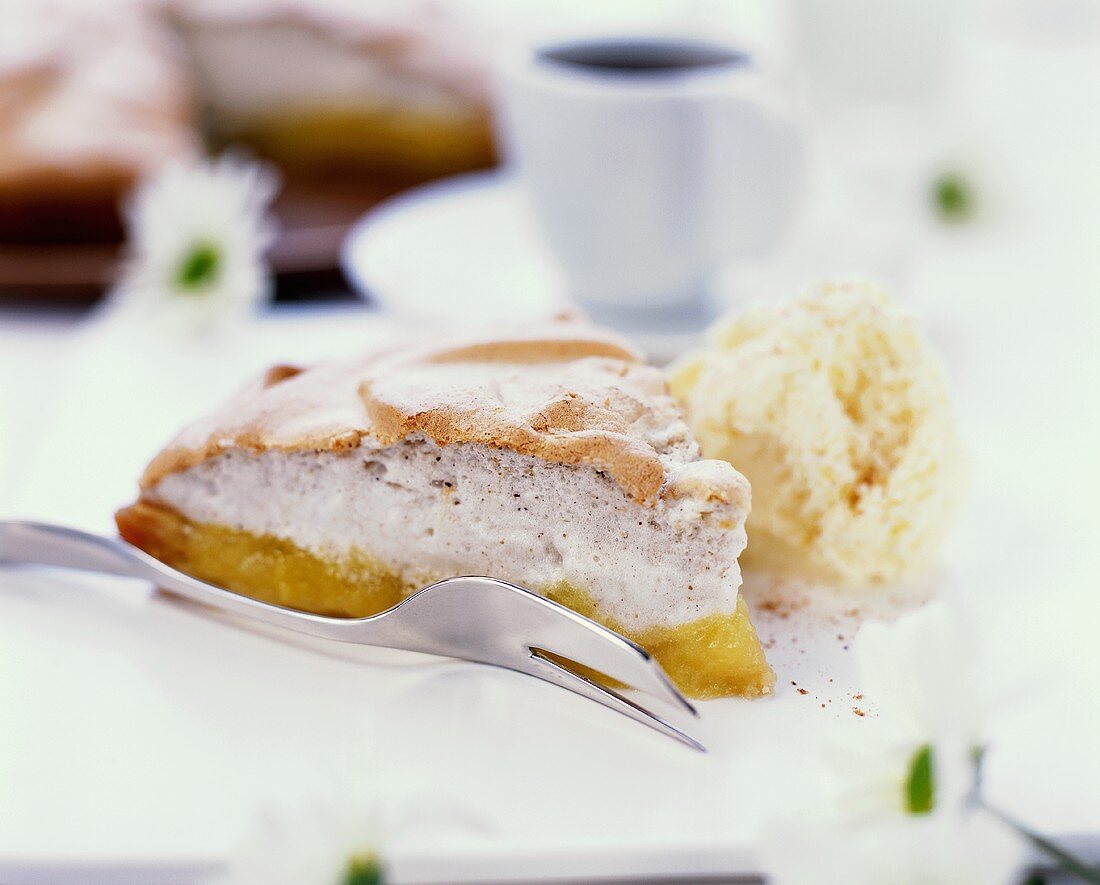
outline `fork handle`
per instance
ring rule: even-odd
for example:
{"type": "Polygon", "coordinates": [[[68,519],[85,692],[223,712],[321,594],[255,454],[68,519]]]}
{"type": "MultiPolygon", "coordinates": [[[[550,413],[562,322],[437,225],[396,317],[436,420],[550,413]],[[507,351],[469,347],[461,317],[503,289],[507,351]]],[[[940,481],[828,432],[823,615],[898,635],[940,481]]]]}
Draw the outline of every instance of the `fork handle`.
{"type": "Polygon", "coordinates": [[[0,563],[22,563],[60,567],[130,577],[144,577],[143,571],[127,550],[129,546],[119,539],[101,536],[63,526],[32,522],[0,521],[0,563]]]}
{"type": "MultiPolygon", "coordinates": [[[[595,623],[529,591],[491,578],[471,576],[450,579],[421,590],[388,612],[366,618],[334,618],[275,606],[201,581],[163,563],[122,540],[55,525],[0,521],[0,563],[38,564],[143,579],[188,600],[285,629],[322,638],[453,657],[503,667],[533,676],[580,694],[699,750],[704,747],[677,727],[635,703],[576,674],[543,656],[536,655],[529,642],[551,651],[564,639],[577,649],[578,629],[592,631],[619,644],[618,652],[636,653],[634,678],[625,675],[625,682],[694,711],[647,653],[595,623]],[[540,622],[530,620],[535,611],[544,616],[540,622]],[[471,625],[484,625],[482,630],[469,631],[471,625]],[[556,622],[545,619],[554,610],[556,622]]],[[[622,659],[609,668],[597,663],[599,670],[618,676],[622,659]]],[[[589,653],[594,647],[585,641],[582,648],[589,653]]]]}
{"type": "MultiPolygon", "coordinates": [[[[318,637],[346,641],[355,641],[349,628],[355,621],[343,618],[334,618],[288,609],[260,601],[199,580],[168,566],[122,540],[61,526],[34,522],[0,521],[0,563],[37,564],[148,580],[165,590],[188,599],[232,614],[245,616],[275,626],[318,637]]],[[[374,644],[390,644],[384,640],[374,644]]],[[[390,647],[405,647],[397,644],[390,647]]]]}

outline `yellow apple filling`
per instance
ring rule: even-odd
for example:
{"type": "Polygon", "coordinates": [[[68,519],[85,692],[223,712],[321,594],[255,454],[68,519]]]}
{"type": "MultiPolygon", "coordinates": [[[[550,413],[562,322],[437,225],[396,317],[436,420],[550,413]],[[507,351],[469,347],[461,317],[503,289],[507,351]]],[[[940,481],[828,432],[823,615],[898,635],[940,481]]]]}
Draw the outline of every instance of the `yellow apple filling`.
{"type": "Polygon", "coordinates": [[[487,166],[493,161],[493,149],[488,121],[483,114],[442,113],[399,111],[380,106],[357,108],[327,107],[287,110],[254,117],[237,127],[231,136],[246,140],[264,154],[293,166],[353,168],[382,167],[397,172],[433,175],[487,166]]]}
{"type": "MultiPolygon", "coordinates": [[[[198,578],[268,602],[305,611],[343,617],[365,617],[389,609],[422,585],[406,579],[364,552],[354,552],[335,560],[322,558],[286,540],[267,535],[259,535],[218,525],[192,522],[171,509],[142,501],[119,512],[116,518],[123,538],[156,558],[198,578]]],[[[756,697],[770,692],[775,677],[766,661],[743,598],[732,614],[716,614],[678,625],[633,629],[604,614],[589,593],[565,582],[539,589],[544,595],[628,637],[650,651],[683,693],[696,698],[727,696],[756,697]]]]}
{"type": "Polygon", "coordinates": [[[565,583],[544,589],[544,595],[635,641],[654,656],[681,691],[694,698],[709,698],[727,696],[756,697],[769,693],[774,684],[774,674],[767,663],[744,599],[739,598],[734,614],[715,614],[674,626],[653,626],[641,629],[632,629],[602,613],[592,597],[585,591],[565,583]]]}

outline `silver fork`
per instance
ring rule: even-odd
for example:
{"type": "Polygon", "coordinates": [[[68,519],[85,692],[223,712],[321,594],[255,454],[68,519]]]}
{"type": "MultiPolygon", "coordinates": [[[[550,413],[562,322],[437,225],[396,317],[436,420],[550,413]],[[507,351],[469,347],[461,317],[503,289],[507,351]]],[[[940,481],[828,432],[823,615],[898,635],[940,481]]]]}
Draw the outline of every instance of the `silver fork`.
{"type": "Polygon", "coordinates": [[[449,578],[421,589],[391,609],[371,617],[353,619],[317,615],[262,602],[188,576],[118,538],[101,536],[57,525],[0,521],[0,564],[38,564],[149,580],[168,592],[208,606],[268,624],[325,639],[421,652],[488,664],[527,674],[583,696],[703,752],[706,747],[662,716],[609,687],[601,685],[546,657],[546,653],[578,663],[696,716],[696,712],[648,652],[630,640],[565,607],[525,589],[497,579],[475,576],[449,578]]]}

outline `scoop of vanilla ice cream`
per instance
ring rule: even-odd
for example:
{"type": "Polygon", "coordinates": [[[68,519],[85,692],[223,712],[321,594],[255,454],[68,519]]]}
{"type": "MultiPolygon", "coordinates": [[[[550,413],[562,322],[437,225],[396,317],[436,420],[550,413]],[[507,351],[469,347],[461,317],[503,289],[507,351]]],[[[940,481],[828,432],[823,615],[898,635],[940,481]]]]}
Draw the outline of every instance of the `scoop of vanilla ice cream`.
{"type": "Polygon", "coordinates": [[[748,522],[748,547],[741,560],[747,569],[785,572],[841,584],[868,584],[907,577],[933,565],[964,485],[965,461],[956,432],[941,365],[913,321],[878,288],[865,282],[824,284],[802,299],[781,307],[762,307],[717,323],[708,346],[671,367],[671,387],[682,402],[705,457],[729,460],[752,484],[752,510],[748,522]]]}

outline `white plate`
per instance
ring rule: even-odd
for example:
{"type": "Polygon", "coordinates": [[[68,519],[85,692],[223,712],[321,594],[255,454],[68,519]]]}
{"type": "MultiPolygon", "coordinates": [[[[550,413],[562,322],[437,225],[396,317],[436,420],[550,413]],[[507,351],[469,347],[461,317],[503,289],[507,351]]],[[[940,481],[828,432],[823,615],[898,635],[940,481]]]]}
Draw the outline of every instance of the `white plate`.
{"type": "MultiPolygon", "coordinates": [[[[858,739],[865,722],[852,707],[874,712],[874,698],[857,699],[846,647],[854,625],[850,620],[760,619],[779,678],[776,695],[764,701],[718,700],[700,704],[701,718],[689,727],[711,750],[699,755],[592,703],[535,680],[485,667],[379,650],[334,649],[249,631],[155,596],[141,583],[70,575],[6,572],[0,583],[0,881],[89,882],[90,870],[107,870],[105,882],[181,880],[224,859],[264,802],[294,802],[330,782],[349,784],[364,776],[386,807],[419,806],[436,822],[396,837],[389,850],[397,881],[477,881],[752,872],[760,828],[770,816],[798,801],[809,779],[820,776],[825,742],[858,739]],[[457,812],[463,825],[438,824],[439,814],[457,812]]],[[[394,331],[367,312],[267,323],[236,341],[233,353],[166,349],[120,329],[100,330],[73,347],[55,419],[26,416],[18,426],[37,429],[35,452],[25,451],[18,471],[22,482],[0,516],[38,517],[109,532],[111,511],[132,498],[139,469],[182,420],[221,399],[226,389],[276,357],[294,360],[370,346],[394,331]]],[[[1091,589],[1073,543],[1077,515],[1021,479],[1014,450],[993,432],[976,440],[983,452],[969,506],[949,554],[943,577],[967,587],[995,642],[991,652],[1009,674],[1044,672],[1060,658],[1070,674],[1091,631],[1079,615],[1091,589]],[[1014,537],[1024,512],[1043,557],[1044,596],[1032,557],[1011,556],[993,539],[1014,537]]],[[[1083,705],[1094,685],[1060,678],[996,723],[989,786],[1001,803],[1055,833],[1100,828],[1094,730],[1083,705]]]]}
{"type": "MultiPolygon", "coordinates": [[[[345,275],[359,293],[396,319],[450,328],[544,320],[577,305],[570,300],[561,272],[546,248],[520,182],[507,170],[456,176],[406,192],[371,210],[350,230],[340,257],[345,275]]],[[[687,330],[616,328],[655,362],[664,364],[701,340],[705,317],[687,330]]],[[[619,317],[604,317],[604,321],[614,327],[619,317]]]]}
{"type": "Polygon", "coordinates": [[[568,304],[558,270],[544,249],[520,187],[510,175],[496,171],[457,176],[419,187],[390,200],[366,214],[349,232],[342,254],[343,270],[356,289],[396,317],[413,321],[465,325],[542,319],[568,304]]]}

